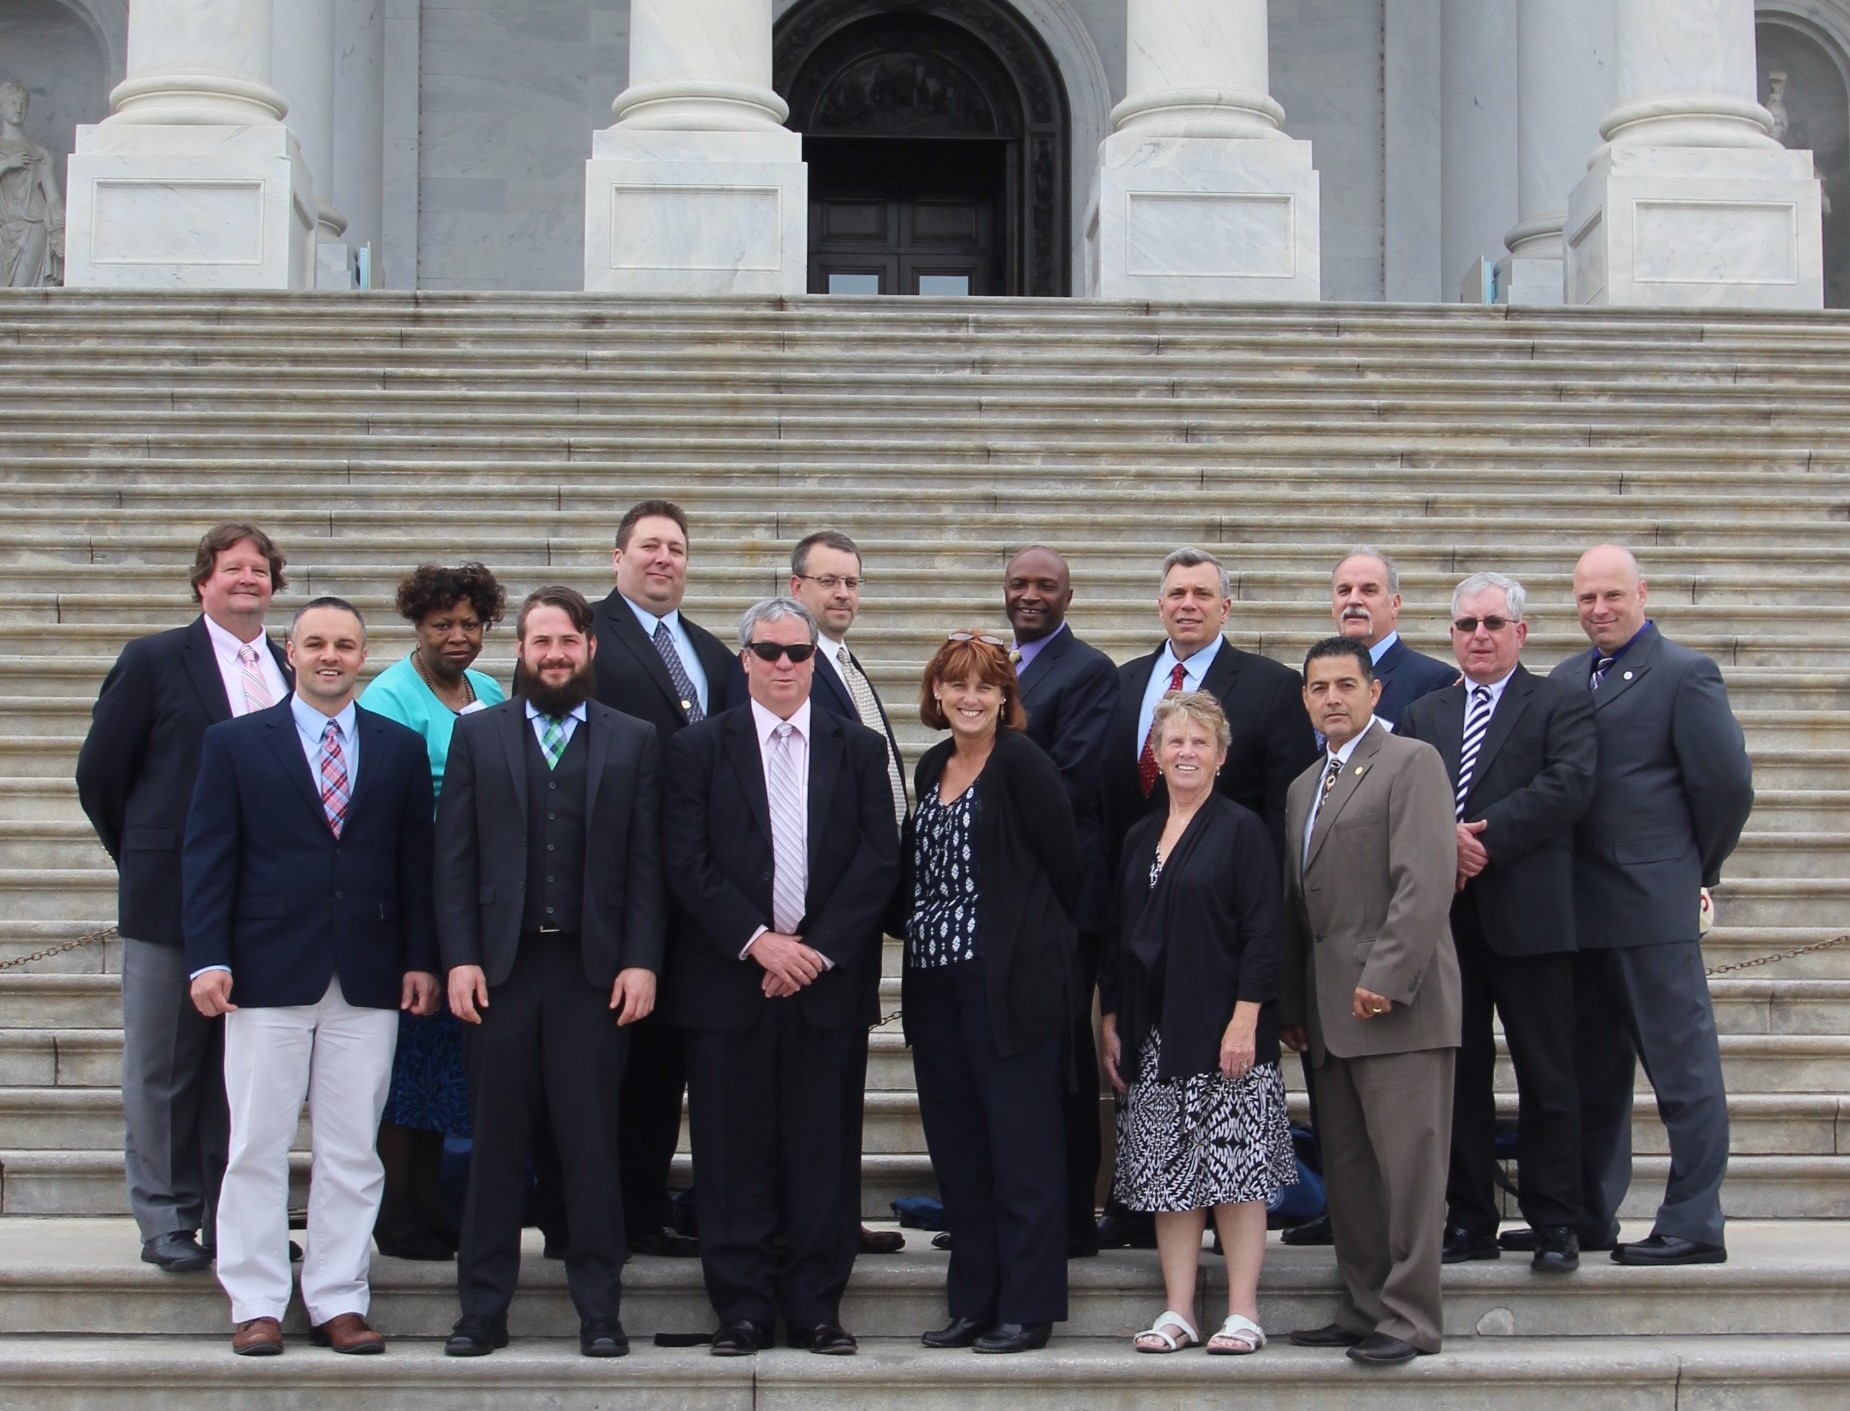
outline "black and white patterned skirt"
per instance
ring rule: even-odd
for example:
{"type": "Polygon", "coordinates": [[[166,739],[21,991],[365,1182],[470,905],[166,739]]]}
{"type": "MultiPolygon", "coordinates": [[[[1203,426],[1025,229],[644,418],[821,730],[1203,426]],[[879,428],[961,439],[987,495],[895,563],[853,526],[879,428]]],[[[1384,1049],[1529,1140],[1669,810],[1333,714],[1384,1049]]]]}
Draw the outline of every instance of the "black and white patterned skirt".
{"type": "Polygon", "coordinates": [[[1117,1195],[1133,1211],[1182,1212],[1226,1204],[1265,1200],[1296,1179],[1283,1080],[1276,1062],[1256,1067],[1236,1081],[1218,1072],[1157,1081],[1161,1050],[1159,1034],[1153,1029],[1142,1045],[1139,1073],[1118,1116],[1117,1195]]]}

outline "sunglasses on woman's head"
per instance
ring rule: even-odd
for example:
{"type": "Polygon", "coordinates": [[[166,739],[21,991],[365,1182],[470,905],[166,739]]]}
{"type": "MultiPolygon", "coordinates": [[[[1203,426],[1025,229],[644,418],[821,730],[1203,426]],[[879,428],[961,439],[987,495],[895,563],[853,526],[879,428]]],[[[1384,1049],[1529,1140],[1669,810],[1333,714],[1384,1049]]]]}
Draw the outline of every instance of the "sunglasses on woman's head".
{"type": "Polygon", "coordinates": [[[994,636],[986,634],[977,634],[961,631],[949,633],[946,640],[954,642],[977,642],[1006,651],[1009,649],[1007,643],[994,636]]]}

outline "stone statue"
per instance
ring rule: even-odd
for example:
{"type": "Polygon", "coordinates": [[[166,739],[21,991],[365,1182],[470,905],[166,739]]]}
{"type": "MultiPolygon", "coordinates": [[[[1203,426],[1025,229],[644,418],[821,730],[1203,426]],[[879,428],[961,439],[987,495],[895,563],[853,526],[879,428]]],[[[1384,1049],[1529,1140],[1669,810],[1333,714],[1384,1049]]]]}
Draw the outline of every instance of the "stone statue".
{"type": "Polygon", "coordinates": [[[52,153],[25,137],[23,126],[30,96],[18,82],[0,82],[0,287],[35,287],[62,283],[64,211],[52,153]]]}
{"type": "Polygon", "coordinates": [[[1768,99],[1766,107],[1773,120],[1772,137],[1784,145],[1790,129],[1790,122],[1784,99],[1788,80],[1788,73],[1784,71],[1771,71],[1767,74],[1768,84],[1768,99]]]}

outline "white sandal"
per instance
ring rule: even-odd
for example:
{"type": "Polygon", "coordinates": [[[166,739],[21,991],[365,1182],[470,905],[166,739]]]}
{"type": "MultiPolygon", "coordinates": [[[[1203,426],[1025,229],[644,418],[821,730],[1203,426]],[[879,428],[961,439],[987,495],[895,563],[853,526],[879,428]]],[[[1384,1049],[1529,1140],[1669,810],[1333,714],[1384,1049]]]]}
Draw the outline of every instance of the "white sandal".
{"type": "Polygon", "coordinates": [[[1188,1318],[1172,1309],[1166,1309],[1151,1327],[1134,1335],[1134,1348],[1139,1352],[1155,1354],[1166,1354],[1197,1345],[1200,1341],[1199,1332],[1188,1318]],[[1161,1347],[1144,1346],[1141,1340],[1146,1338],[1160,1339],[1165,1345],[1161,1347]],[[1171,1324],[1182,1331],[1184,1337],[1179,1339],[1165,1329],[1171,1324]]]}
{"type": "Polygon", "coordinates": [[[1205,1351],[1217,1355],[1248,1355],[1264,1347],[1267,1342],[1266,1335],[1258,1324],[1240,1314],[1231,1314],[1209,1340],[1205,1351]],[[1228,1345],[1216,1346],[1217,1341],[1228,1345]]]}

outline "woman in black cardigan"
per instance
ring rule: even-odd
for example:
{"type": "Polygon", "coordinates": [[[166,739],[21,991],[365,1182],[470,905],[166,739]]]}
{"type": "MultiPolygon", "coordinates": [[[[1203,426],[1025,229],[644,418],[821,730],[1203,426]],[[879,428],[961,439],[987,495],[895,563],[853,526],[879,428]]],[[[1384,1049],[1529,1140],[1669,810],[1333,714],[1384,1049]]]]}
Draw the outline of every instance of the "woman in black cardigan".
{"type": "Polygon", "coordinates": [[[1229,732],[1220,704],[1209,693],[1176,693],[1159,702],[1151,727],[1154,754],[1168,788],[1169,812],[1144,819],[1127,834],[1119,880],[1120,932],[1101,974],[1104,1060],[1115,1089],[1127,1096],[1118,1125],[1117,1192],[1131,1209],[1153,1211],[1168,1307],[1134,1343],[1140,1352],[1168,1353],[1201,1341],[1190,1319],[1206,1213],[1211,1207],[1224,1249],[1229,1284],[1227,1319],[1207,1343],[1209,1353],[1256,1352],[1266,1341],[1257,1319],[1257,1284],[1265,1250],[1266,1200],[1295,1177],[1278,1056],[1277,983],[1282,950],[1282,888],[1274,848],[1261,818],[1214,791],[1215,776],[1226,758],[1229,732]]]}
{"type": "Polygon", "coordinates": [[[1065,1045],[1077,1004],[1076,931],[1071,916],[1080,886],[1079,846],[1064,783],[1052,761],[1020,731],[1025,719],[1005,642],[978,632],[953,633],[927,667],[920,702],[923,723],[951,733],[919,760],[903,899],[909,907],[902,989],[904,1033],[913,1053],[922,1123],[952,1240],[947,1287],[950,1324],[922,1335],[924,1345],[1003,1353],[1045,1347],[1053,1323],[1067,1318],[1064,1149],[1065,1045]]]}

